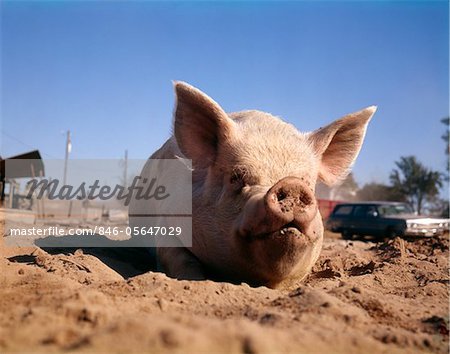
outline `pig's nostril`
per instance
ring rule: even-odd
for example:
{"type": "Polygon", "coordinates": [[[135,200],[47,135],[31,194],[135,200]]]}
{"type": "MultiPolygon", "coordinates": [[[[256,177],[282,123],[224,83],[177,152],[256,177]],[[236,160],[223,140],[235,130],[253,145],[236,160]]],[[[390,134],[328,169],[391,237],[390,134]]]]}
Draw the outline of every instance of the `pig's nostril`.
{"type": "Polygon", "coordinates": [[[287,196],[287,195],[283,190],[279,190],[276,194],[277,200],[280,201],[284,200],[287,196]]]}
{"type": "Polygon", "coordinates": [[[312,204],[313,201],[311,197],[308,193],[304,192],[302,193],[300,193],[299,198],[298,200],[299,204],[303,204],[304,206],[308,206],[308,205],[312,204]]]}

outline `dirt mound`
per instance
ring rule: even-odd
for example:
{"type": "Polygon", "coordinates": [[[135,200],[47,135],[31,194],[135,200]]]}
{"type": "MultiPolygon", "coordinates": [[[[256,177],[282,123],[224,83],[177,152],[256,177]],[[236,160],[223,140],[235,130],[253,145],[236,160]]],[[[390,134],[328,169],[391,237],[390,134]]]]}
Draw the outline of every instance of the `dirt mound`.
{"type": "Polygon", "coordinates": [[[147,272],[137,265],[137,258],[145,256],[129,250],[116,251],[104,249],[98,252],[53,250],[51,254],[37,248],[3,248],[0,260],[1,271],[0,310],[0,352],[59,352],[67,350],[85,352],[137,352],[148,351],[171,352],[236,352],[249,353],[272,352],[314,352],[353,353],[372,352],[401,353],[424,352],[447,353],[448,349],[448,236],[436,238],[408,240],[398,238],[379,244],[326,238],[321,257],[306,282],[288,290],[276,290],[208,281],[176,281],[158,273],[147,272]]]}

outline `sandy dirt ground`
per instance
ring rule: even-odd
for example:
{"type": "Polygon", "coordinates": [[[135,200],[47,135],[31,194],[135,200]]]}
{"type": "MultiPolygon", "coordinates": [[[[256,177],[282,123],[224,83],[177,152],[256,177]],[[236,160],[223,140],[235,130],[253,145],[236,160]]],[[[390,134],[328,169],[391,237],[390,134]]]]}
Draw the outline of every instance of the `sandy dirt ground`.
{"type": "Polygon", "coordinates": [[[0,247],[0,353],[23,352],[29,353],[78,352],[138,353],[144,352],[205,353],[424,353],[447,353],[449,341],[449,312],[448,235],[437,238],[406,240],[398,238],[382,243],[343,240],[327,235],[319,262],[307,280],[290,290],[276,290],[208,281],[177,281],[159,273],[147,272],[144,252],[126,249],[53,250],[49,253],[38,248],[22,248],[0,247]]]}

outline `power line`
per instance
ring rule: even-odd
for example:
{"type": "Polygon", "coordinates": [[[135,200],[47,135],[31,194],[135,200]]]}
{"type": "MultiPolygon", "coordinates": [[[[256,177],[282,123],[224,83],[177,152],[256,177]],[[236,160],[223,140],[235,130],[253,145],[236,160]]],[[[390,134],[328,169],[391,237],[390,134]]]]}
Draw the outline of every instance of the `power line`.
{"type": "MultiPolygon", "coordinates": [[[[22,145],[32,149],[36,149],[36,147],[26,143],[17,138],[10,134],[3,131],[2,130],[2,135],[3,135],[13,140],[14,140],[22,145]]],[[[58,159],[58,157],[53,156],[42,151],[41,151],[43,155],[45,155],[50,158],[54,159],[58,159]]]]}

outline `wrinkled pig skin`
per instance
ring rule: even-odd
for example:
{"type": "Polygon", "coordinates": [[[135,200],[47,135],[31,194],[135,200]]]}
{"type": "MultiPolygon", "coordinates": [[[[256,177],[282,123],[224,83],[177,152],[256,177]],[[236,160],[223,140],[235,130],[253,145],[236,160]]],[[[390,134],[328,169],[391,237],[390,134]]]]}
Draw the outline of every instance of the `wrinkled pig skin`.
{"type": "MultiPolygon", "coordinates": [[[[149,159],[172,159],[180,157],[192,160],[192,247],[157,247],[158,261],[166,275],[180,279],[217,279],[235,282],[245,282],[254,286],[282,287],[302,280],[308,273],[319,256],[323,237],[323,226],[315,194],[315,185],[319,180],[331,186],[346,177],[361,148],[368,123],[375,112],[377,107],[372,106],[337,120],[328,125],[313,132],[305,133],[299,132],[295,127],[268,113],[253,110],[227,114],[216,102],[199,90],[183,82],[175,82],[176,104],[174,115],[174,135],[149,159]]],[[[130,214],[137,209],[132,203],[130,207],[130,214]]]]}

